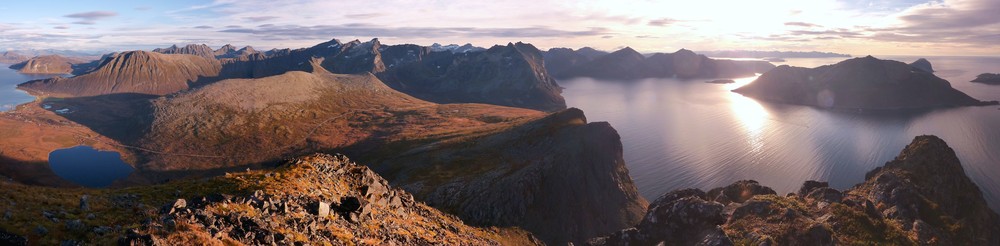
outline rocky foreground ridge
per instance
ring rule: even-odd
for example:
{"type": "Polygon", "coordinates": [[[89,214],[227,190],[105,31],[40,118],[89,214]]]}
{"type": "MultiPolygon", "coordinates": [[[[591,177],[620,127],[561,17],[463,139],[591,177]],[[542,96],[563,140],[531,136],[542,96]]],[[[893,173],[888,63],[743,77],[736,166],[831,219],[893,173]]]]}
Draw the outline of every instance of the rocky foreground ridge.
{"type": "Polygon", "coordinates": [[[979,189],[966,175],[954,151],[942,140],[934,136],[918,136],[893,160],[867,173],[865,182],[843,191],[827,187],[827,182],[806,181],[798,192],[780,196],[771,189],[749,180],[705,192],[697,189],[686,189],[669,192],[651,203],[643,220],[635,226],[607,236],[590,240],[589,245],[845,245],[866,244],[889,245],[1000,245],[1000,217],[988,207],[979,189]]]}
{"type": "Polygon", "coordinates": [[[354,164],[345,157],[317,154],[294,159],[275,170],[234,173],[222,177],[200,180],[178,181],[162,185],[110,190],[78,190],[52,189],[0,182],[5,191],[0,198],[0,210],[4,211],[4,217],[0,219],[0,245],[42,244],[151,245],[294,245],[321,243],[331,243],[339,245],[382,244],[411,245],[532,245],[541,243],[525,231],[511,228],[478,228],[465,225],[460,219],[443,213],[419,202],[403,190],[391,187],[388,182],[366,167],[354,164]],[[46,192],[47,197],[32,196],[36,192],[46,192]]]}

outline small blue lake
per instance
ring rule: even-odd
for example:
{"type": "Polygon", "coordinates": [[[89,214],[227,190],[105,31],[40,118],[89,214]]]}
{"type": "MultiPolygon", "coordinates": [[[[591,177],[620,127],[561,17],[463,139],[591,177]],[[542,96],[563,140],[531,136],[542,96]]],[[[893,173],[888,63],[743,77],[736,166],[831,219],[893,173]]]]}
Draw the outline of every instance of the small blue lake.
{"type": "Polygon", "coordinates": [[[133,172],[133,168],[122,160],[119,153],[111,151],[100,151],[88,146],[78,146],[70,148],[56,150],[50,153],[49,158],[49,163],[51,168],[58,176],[83,186],[95,188],[108,187],[115,181],[119,179],[124,178],[133,172]]]}

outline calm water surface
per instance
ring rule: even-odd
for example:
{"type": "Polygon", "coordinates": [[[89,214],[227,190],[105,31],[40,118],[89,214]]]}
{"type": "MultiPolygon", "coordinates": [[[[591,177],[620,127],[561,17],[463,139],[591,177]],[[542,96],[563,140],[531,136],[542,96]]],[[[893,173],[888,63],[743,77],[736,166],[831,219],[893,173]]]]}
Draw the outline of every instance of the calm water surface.
{"type": "MultiPolygon", "coordinates": [[[[805,180],[827,180],[836,188],[848,188],[863,181],[866,172],[892,159],[917,135],[932,134],[941,137],[956,151],[968,174],[983,190],[988,201],[994,209],[1000,208],[1000,113],[997,106],[951,108],[920,113],[858,114],[827,111],[811,107],[775,104],[757,101],[728,91],[753,81],[753,77],[737,79],[737,84],[723,85],[702,83],[706,80],[683,81],[671,79],[652,79],[632,81],[605,81],[585,78],[561,81],[568,105],[584,109],[589,121],[608,121],[617,129],[622,137],[626,162],[641,193],[648,199],[653,199],[671,190],[690,187],[706,189],[727,185],[740,179],[755,179],[783,194],[797,190],[805,180]]],[[[937,71],[937,75],[950,81],[954,87],[980,100],[1000,100],[1000,87],[967,82],[982,72],[1000,72],[1000,58],[966,57],[927,57],[937,71]]],[[[834,63],[848,58],[827,58],[823,59],[789,59],[781,64],[810,67],[834,63]]],[[[919,57],[878,57],[911,62],[919,57]]]]}
{"type": "Polygon", "coordinates": [[[31,80],[53,77],[58,75],[26,75],[18,73],[17,71],[9,68],[10,64],[6,64],[0,63],[0,112],[7,111],[14,109],[17,105],[33,101],[34,97],[21,90],[17,90],[16,87],[19,84],[31,80]]]}
{"type": "Polygon", "coordinates": [[[111,151],[100,151],[87,146],[77,146],[75,147],[56,150],[50,153],[49,158],[49,163],[52,170],[59,176],[70,181],[88,187],[106,187],[112,184],[116,180],[126,177],[133,171],[132,167],[121,160],[121,154],[111,151]]]}

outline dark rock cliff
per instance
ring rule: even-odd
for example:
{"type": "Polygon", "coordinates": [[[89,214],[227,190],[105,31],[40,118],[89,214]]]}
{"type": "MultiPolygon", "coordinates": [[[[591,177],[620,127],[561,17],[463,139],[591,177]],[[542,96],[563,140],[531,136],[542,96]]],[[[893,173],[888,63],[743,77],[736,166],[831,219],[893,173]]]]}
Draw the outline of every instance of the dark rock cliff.
{"type": "Polygon", "coordinates": [[[580,242],[588,238],[612,232],[638,222],[647,202],[639,195],[622,160],[622,148],[618,133],[606,122],[588,123],[580,110],[571,108],[497,134],[477,138],[453,144],[435,143],[407,151],[400,156],[387,158],[373,164],[374,169],[430,205],[457,215],[468,223],[476,225],[518,226],[527,230],[549,243],[580,242]],[[464,148],[455,148],[458,143],[464,148]]]}

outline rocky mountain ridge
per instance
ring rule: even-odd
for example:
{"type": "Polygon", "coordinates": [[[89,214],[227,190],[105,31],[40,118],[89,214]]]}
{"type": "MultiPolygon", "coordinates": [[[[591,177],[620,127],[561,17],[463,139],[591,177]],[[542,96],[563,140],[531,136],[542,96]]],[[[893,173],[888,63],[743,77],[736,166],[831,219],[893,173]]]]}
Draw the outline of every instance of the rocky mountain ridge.
{"type": "Polygon", "coordinates": [[[798,192],[782,196],[754,181],[742,181],[706,192],[696,189],[686,189],[669,192],[651,203],[643,220],[635,226],[607,236],[590,240],[589,245],[839,245],[866,244],[893,245],[995,245],[1000,243],[1000,217],[988,207],[979,188],[968,178],[953,150],[942,140],[934,136],[918,136],[894,159],[866,174],[865,182],[843,191],[829,188],[825,182],[806,181],[798,192]]]}

